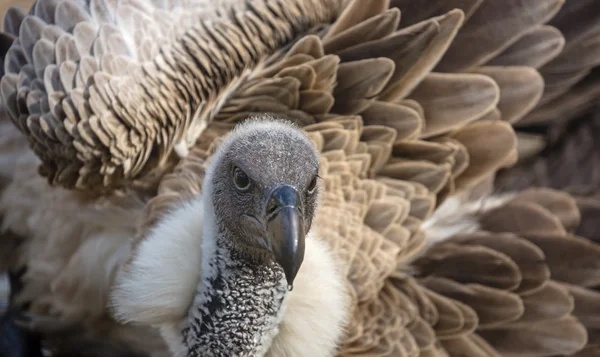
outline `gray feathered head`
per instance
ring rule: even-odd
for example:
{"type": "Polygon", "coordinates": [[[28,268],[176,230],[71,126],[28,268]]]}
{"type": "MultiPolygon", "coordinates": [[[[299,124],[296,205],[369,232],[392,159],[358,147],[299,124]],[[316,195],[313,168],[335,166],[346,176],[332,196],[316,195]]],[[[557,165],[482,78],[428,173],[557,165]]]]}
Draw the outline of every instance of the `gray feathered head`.
{"type": "Polygon", "coordinates": [[[225,237],[233,237],[232,244],[240,252],[250,254],[253,258],[266,259],[272,257],[282,266],[290,286],[303,260],[305,234],[309,231],[317,203],[319,161],[317,152],[312,142],[301,130],[288,123],[266,116],[265,120],[251,119],[236,128],[222,143],[213,158],[206,177],[205,188],[210,194],[211,203],[214,209],[216,224],[219,234],[225,237]]]}

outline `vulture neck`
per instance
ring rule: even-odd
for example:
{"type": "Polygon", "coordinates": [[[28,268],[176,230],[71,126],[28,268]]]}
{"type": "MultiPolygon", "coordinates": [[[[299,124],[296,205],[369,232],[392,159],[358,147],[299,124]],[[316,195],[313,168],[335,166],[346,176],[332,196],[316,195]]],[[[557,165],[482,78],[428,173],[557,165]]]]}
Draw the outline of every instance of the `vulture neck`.
{"type": "MultiPolygon", "coordinates": [[[[188,349],[188,356],[229,356],[252,357],[263,356],[269,348],[274,337],[278,332],[278,326],[282,319],[288,290],[284,272],[276,263],[261,263],[237,251],[231,243],[235,238],[227,237],[222,233],[217,233],[216,227],[205,227],[205,236],[210,243],[205,246],[203,253],[203,266],[200,287],[190,314],[189,324],[182,333],[188,349]]],[[[211,208],[205,214],[206,222],[215,223],[212,205],[206,205],[211,208]]]]}

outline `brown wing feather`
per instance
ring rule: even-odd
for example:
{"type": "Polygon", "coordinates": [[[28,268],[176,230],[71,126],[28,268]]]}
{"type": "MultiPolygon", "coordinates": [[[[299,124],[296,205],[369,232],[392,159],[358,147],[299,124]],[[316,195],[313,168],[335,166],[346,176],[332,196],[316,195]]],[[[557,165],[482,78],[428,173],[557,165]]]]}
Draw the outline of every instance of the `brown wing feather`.
{"type": "MultiPolygon", "coordinates": [[[[363,355],[442,356],[505,356],[521,351],[532,356],[572,354],[584,348],[594,330],[593,321],[576,320],[595,297],[588,290],[597,283],[598,246],[574,235],[581,215],[571,197],[551,191],[528,192],[501,200],[491,209],[473,209],[469,203],[458,203],[455,227],[461,227],[435,246],[426,223],[443,203],[488,182],[498,169],[516,163],[518,143],[511,125],[538,110],[553,69],[559,67],[571,40],[594,29],[593,21],[585,21],[581,29],[567,31],[565,18],[584,15],[559,0],[494,2],[490,1],[452,1],[455,11],[440,2],[417,6],[407,1],[376,1],[366,10],[361,0],[351,1],[331,27],[319,28],[285,48],[271,42],[277,36],[257,39],[276,52],[224,97],[211,122],[188,155],[169,175],[159,176],[158,195],[150,201],[140,236],[173,204],[200,192],[205,162],[210,159],[211,146],[236,123],[255,113],[267,112],[294,120],[304,127],[322,154],[323,199],[315,225],[343,263],[354,302],[351,321],[338,355],[345,356],[363,355]],[[529,35],[551,46],[525,46],[529,35]],[[576,266],[580,256],[585,258],[585,268],[576,266]],[[461,219],[471,220],[479,225],[462,225],[461,219]],[[559,306],[551,312],[544,306],[559,306]],[[565,51],[559,51],[564,37],[565,51]]],[[[109,114],[100,120],[82,120],[81,142],[86,144],[85,152],[106,140],[140,140],[121,133],[109,114]]],[[[228,80],[237,67],[224,56],[231,48],[214,52],[228,80]]],[[[116,84],[96,75],[94,85],[108,90],[91,96],[113,102],[109,88],[116,84]]],[[[99,176],[98,158],[80,156],[90,170],[65,175],[99,176]]],[[[556,79],[555,95],[578,80],[586,68],[566,79],[556,79]]],[[[32,138],[42,143],[49,135],[43,124],[30,131],[32,138]]],[[[197,74],[204,88],[224,89],[225,83],[208,82],[209,74],[197,74]]],[[[148,69],[151,79],[173,74],[165,66],[148,69]]],[[[236,38],[232,28],[214,29],[213,35],[236,38]]],[[[94,112],[105,113],[102,102],[89,100],[94,112]]],[[[253,18],[257,29],[274,19],[253,18]]],[[[70,96],[76,108],[87,109],[76,95],[70,96]]],[[[160,131],[166,143],[174,137],[174,132],[160,131]]],[[[104,156],[108,175],[116,164],[104,156]]],[[[327,23],[334,15],[322,14],[315,17],[327,23]]],[[[146,161],[131,162],[136,171],[146,161]]],[[[118,144],[110,155],[121,156],[118,144]]],[[[60,84],[49,74],[48,84],[60,84]]],[[[91,186],[95,181],[80,181],[91,186]]]]}

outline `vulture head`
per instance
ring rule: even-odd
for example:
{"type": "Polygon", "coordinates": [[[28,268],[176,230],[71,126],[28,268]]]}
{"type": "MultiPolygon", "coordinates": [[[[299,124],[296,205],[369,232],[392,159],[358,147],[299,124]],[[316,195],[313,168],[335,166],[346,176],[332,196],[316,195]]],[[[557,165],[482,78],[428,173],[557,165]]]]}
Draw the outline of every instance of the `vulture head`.
{"type": "Polygon", "coordinates": [[[206,169],[200,193],[183,202],[164,214],[134,248],[131,259],[118,275],[111,296],[114,315],[121,321],[158,325],[163,336],[176,356],[263,356],[268,353],[280,354],[293,349],[315,349],[319,355],[329,355],[335,349],[347,317],[348,300],[343,281],[332,254],[323,242],[314,237],[311,227],[317,206],[319,187],[319,156],[313,143],[303,131],[290,124],[268,118],[268,120],[248,120],[234,129],[219,145],[206,169]],[[303,338],[295,330],[318,318],[322,323],[301,331],[303,338]],[[313,345],[306,347],[306,334],[314,334],[313,345]],[[285,312],[289,303],[295,307],[285,312]]]}
{"type": "Polygon", "coordinates": [[[216,233],[227,244],[231,244],[232,250],[254,261],[265,263],[273,260],[283,269],[287,282],[291,286],[303,259],[305,235],[310,229],[317,204],[319,157],[313,144],[303,132],[289,125],[275,121],[253,121],[237,128],[222,144],[207,172],[204,188],[209,195],[207,205],[213,208],[216,233]]]}

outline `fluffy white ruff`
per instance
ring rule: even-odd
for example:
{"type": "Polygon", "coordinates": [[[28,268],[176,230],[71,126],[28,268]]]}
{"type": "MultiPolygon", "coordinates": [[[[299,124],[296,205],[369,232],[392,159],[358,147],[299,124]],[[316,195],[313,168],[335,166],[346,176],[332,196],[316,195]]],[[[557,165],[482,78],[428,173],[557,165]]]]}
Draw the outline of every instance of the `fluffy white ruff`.
{"type": "MultiPolygon", "coordinates": [[[[132,322],[162,326],[161,331],[172,351],[177,355],[183,354],[179,332],[185,323],[189,307],[192,303],[201,274],[203,255],[203,243],[201,238],[204,203],[202,199],[198,198],[175,209],[162,220],[138,246],[131,262],[118,276],[110,298],[114,316],[124,322],[132,322]]],[[[334,356],[349,318],[350,298],[346,290],[345,277],[341,274],[333,254],[323,242],[310,235],[306,238],[305,257],[294,283],[294,288],[288,297],[287,306],[278,334],[266,356],[334,356]]]]}
{"type": "Polygon", "coordinates": [[[325,357],[334,356],[338,345],[345,331],[345,327],[349,319],[351,300],[345,285],[346,278],[341,272],[332,253],[324,242],[309,234],[306,240],[304,261],[294,282],[294,288],[288,297],[287,306],[283,320],[279,328],[279,333],[275,338],[266,356],[270,357],[287,356],[314,356],[325,357]]]}
{"type": "Polygon", "coordinates": [[[156,325],[174,322],[187,316],[187,311],[192,302],[202,269],[204,201],[199,197],[176,208],[162,219],[139,244],[130,263],[119,273],[111,294],[111,309],[115,317],[121,321],[156,325]]]}

